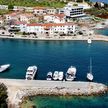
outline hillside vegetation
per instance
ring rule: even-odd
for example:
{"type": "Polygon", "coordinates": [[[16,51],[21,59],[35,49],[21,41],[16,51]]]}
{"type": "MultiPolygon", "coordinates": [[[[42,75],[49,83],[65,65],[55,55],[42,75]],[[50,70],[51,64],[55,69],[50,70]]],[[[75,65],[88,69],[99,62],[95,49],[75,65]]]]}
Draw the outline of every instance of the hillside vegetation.
{"type": "Polygon", "coordinates": [[[8,96],[7,95],[7,89],[5,85],[0,83],[0,108],[7,108],[7,104],[6,100],[8,96]]]}
{"type": "Polygon", "coordinates": [[[62,1],[61,3],[59,0],[54,1],[56,0],[51,1],[49,0],[41,0],[43,1],[39,0],[40,1],[34,0],[0,0],[0,4],[6,4],[4,5],[15,6],[13,5],[20,6],[29,6],[33,7],[36,6],[40,6],[53,7],[63,7],[66,3],[62,1]]]}
{"type": "MultiPolygon", "coordinates": [[[[32,6],[46,6],[46,7],[55,7],[56,8],[56,7],[63,7],[64,5],[67,4],[67,2],[72,1],[72,0],[0,0],[0,4],[10,5],[10,6],[14,6],[15,4],[16,6],[31,6],[32,7],[32,6]]],[[[77,2],[82,2],[83,0],[77,0],[77,2]]],[[[84,0],[88,2],[89,0],[84,0]]],[[[73,1],[74,1],[74,0],[73,1]]]]}

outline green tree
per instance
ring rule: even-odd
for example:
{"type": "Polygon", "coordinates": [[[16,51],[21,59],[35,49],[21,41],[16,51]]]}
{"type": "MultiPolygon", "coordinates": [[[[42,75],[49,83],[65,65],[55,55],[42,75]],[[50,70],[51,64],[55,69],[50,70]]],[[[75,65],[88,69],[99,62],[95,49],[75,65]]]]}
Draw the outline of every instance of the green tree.
{"type": "Polygon", "coordinates": [[[8,9],[12,10],[13,9],[13,5],[9,5],[8,8],[8,9]]]}
{"type": "Polygon", "coordinates": [[[2,83],[0,85],[0,108],[7,108],[7,104],[6,100],[8,96],[7,95],[7,90],[6,86],[2,83]]]}
{"type": "Polygon", "coordinates": [[[73,4],[73,6],[78,6],[78,4],[73,4]]]}
{"type": "Polygon", "coordinates": [[[77,0],[77,2],[83,2],[83,0],[77,0]]]}

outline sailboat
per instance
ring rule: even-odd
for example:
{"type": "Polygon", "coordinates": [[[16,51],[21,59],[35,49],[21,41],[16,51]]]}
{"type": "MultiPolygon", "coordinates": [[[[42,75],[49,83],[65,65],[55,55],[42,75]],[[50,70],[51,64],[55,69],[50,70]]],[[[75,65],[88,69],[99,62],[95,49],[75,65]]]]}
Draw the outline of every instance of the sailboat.
{"type": "Polygon", "coordinates": [[[91,72],[87,73],[87,80],[92,81],[93,81],[93,77],[92,70],[92,59],[90,57],[90,70],[89,71],[91,72]]]}

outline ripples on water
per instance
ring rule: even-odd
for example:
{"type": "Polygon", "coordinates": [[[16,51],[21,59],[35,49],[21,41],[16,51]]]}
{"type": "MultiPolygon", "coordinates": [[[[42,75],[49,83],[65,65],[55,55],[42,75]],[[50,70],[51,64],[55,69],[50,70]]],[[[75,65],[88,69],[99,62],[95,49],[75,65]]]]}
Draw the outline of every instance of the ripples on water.
{"type": "MultiPolygon", "coordinates": [[[[88,45],[86,41],[35,41],[29,40],[31,41],[25,40],[12,40],[0,39],[0,64],[10,63],[11,65],[11,69],[6,72],[0,73],[0,77],[7,78],[12,78],[25,79],[26,70],[29,65],[34,65],[34,64],[38,66],[38,70],[36,78],[37,79],[45,80],[46,79],[46,75],[48,71],[52,71],[54,72],[55,70],[62,71],[66,72],[69,66],[73,65],[77,67],[77,79],[75,80],[86,81],[86,74],[89,70],[88,69],[90,56],[92,57],[93,65],[94,82],[101,82],[107,84],[108,84],[108,44],[107,42],[95,41],[94,40],[90,47],[90,45],[88,45]]],[[[108,108],[108,96],[106,95],[107,96],[97,97],[87,97],[89,98],[83,97],[69,97],[71,98],[63,97],[43,97],[37,96],[39,97],[34,97],[32,102],[36,104],[38,107],[36,108],[81,108],[79,107],[88,108],[108,108]]]]}
{"type": "Polygon", "coordinates": [[[27,103],[22,105],[24,106],[22,107],[27,108],[29,106],[32,106],[33,105],[37,107],[38,108],[82,108],[80,107],[85,108],[108,108],[108,96],[104,96],[98,97],[100,96],[96,97],[93,96],[87,97],[82,96],[78,97],[67,97],[59,96],[61,97],[43,96],[37,96],[35,97],[31,97],[29,101],[27,101],[27,103]],[[28,105],[27,104],[28,102],[30,104],[28,105]]]}
{"type": "Polygon", "coordinates": [[[77,80],[85,81],[86,79],[86,75],[89,70],[88,68],[89,64],[90,56],[92,57],[93,64],[92,62],[93,67],[94,81],[98,82],[107,83],[108,79],[108,71],[107,73],[108,67],[108,44],[107,42],[95,41],[94,40],[90,47],[86,41],[35,41],[29,40],[31,41],[23,40],[12,40],[0,39],[0,64],[10,63],[12,65],[11,66],[10,70],[6,72],[0,73],[0,77],[6,78],[10,78],[25,79],[26,70],[29,65],[36,65],[38,66],[38,70],[36,78],[37,79],[45,80],[46,78],[47,72],[50,71],[54,72],[56,70],[65,72],[63,73],[65,74],[68,68],[72,65],[76,66],[77,70],[77,80]]]}

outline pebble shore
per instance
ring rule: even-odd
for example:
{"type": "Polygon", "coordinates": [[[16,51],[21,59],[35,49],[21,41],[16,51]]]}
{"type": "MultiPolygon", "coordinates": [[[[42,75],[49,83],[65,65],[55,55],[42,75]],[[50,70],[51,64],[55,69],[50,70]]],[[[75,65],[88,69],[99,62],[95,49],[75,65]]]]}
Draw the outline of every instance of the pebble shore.
{"type": "Polygon", "coordinates": [[[8,36],[10,35],[0,35],[0,38],[5,39],[16,39],[29,40],[50,40],[48,41],[53,40],[83,40],[81,41],[85,40],[84,41],[89,39],[87,38],[91,38],[92,40],[99,41],[108,41],[108,36],[100,35],[95,35],[95,34],[91,36],[84,36],[80,35],[76,36],[68,36],[54,37],[42,37],[38,38],[40,37],[36,38],[31,37],[27,36],[29,37],[23,37],[20,35],[16,35],[13,37],[8,36]]]}

